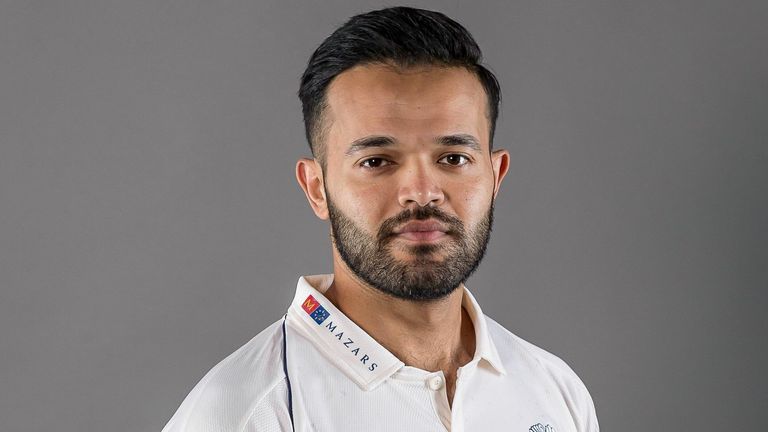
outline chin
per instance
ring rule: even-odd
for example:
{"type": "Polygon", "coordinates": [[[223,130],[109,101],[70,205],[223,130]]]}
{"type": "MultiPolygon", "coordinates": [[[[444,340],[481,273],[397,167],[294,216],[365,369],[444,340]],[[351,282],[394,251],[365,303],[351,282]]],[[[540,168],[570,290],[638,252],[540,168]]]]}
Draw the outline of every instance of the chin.
{"type": "Polygon", "coordinates": [[[434,252],[430,253],[413,253],[402,256],[394,256],[395,260],[398,264],[407,265],[415,267],[421,267],[433,265],[440,265],[445,264],[446,258],[434,252]]]}

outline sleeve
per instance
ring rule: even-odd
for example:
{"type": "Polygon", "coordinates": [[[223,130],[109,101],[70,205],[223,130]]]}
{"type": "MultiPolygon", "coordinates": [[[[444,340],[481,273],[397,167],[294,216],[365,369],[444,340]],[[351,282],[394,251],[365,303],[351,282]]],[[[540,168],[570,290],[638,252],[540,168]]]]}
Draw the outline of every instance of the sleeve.
{"type": "Polygon", "coordinates": [[[574,371],[564,362],[560,359],[557,359],[560,366],[560,375],[558,380],[560,384],[565,401],[578,432],[599,432],[599,427],[594,404],[591,396],[584,383],[574,371]]]}
{"type": "Polygon", "coordinates": [[[572,368],[564,361],[560,358],[552,354],[537,348],[540,352],[542,363],[558,386],[569,411],[577,432],[599,432],[599,427],[594,404],[591,396],[584,383],[572,368]]]}
{"type": "Polygon", "coordinates": [[[578,432],[599,432],[599,426],[593,401],[586,387],[580,379],[575,384],[576,388],[571,399],[574,406],[571,411],[575,413],[574,418],[578,432]]]}
{"type": "Polygon", "coordinates": [[[218,431],[215,422],[215,416],[203,415],[198,415],[201,413],[209,414],[210,409],[205,402],[206,399],[216,399],[214,398],[206,398],[208,385],[215,374],[218,366],[209,372],[200,380],[186,397],[161,432],[189,432],[218,431]]]}

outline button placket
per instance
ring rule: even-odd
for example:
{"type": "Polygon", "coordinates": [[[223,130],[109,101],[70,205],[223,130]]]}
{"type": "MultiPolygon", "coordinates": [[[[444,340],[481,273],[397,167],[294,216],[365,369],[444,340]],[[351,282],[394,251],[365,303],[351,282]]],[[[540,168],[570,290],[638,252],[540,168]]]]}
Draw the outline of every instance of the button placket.
{"type": "Polygon", "coordinates": [[[424,385],[429,391],[430,397],[435,411],[446,430],[447,431],[451,431],[451,409],[447,397],[446,379],[441,372],[431,374],[423,380],[424,385]]]}

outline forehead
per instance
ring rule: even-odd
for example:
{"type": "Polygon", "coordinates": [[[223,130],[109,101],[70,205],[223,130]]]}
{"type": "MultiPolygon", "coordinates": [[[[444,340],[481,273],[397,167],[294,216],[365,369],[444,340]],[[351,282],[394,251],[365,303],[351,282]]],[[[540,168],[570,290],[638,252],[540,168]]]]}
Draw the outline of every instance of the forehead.
{"type": "Polygon", "coordinates": [[[335,147],[367,135],[388,135],[404,141],[416,141],[449,134],[469,134],[475,136],[484,146],[488,145],[489,126],[487,116],[487,99],[483,88],[475,74],[467,69],[458,67],[422,66],[403,69],[388,65],[375,64],[354,67],[338,75],[328,88],[326,113],[328,143],[335,147]]]}

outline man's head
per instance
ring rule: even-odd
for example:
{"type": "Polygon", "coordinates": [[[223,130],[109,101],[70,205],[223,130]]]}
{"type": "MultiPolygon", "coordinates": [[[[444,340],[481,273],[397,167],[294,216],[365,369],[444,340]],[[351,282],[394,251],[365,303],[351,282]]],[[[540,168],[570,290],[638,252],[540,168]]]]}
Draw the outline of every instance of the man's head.
{"type": "Polygon", "coordinates": [[[393,7],[354,16],[330,35],[314,52],[301,79],[299,94],[302,105],[306,136],[314,157],[324,166],[325,162],[325,133],[329,120],[326,116],[328,86],[340,74],[358,65],[387,64],[405,69],[412,67],[429,65],[436,66],[465,68],[476,76],[483,87],[487,98],[487,118],[490,126],[488,139],[492,144],[501,96],[499,84],[494,74],[481,64],[482,52],[472,36],[463,26],[439,12],[407,7],[393,7]]]}
{"type": "Polygon", "coordinates": [[[335,265],[363,283],[394,297],[415,300],[439,299],[453,291],[474,271],[485,251],[492,223],[493,200],[508,167],[509,157],[505,150],[491,151],[491,139],[498,98],[498,84],[492,79],[496,97],[491,95],[477,68],[466,65],[466,57],[479,58],[479,50],[465,30],[443,15],[432,12],[398,8],[353,17],[344,27],[346,36],[326,40],[309,64],[322,70],[305,73],[301,93],[306,97],[305,84],[323,73],[317,53],[342,51],[343,56],[396,52],[393,58],[382,56],[346,67],[330,77],[318,94],[319,106],[304,105],[308,133],[314,142],[315,159],[301,159],[297,165],[297,178],[318,218],[331,219],[335,265]],[[431,49],[435,44],[443,47],[435,51],[453,53],[442,61],[425,60],[423,46],[431,49]],[[401,32],[406,24],[419,29],[421,36],[401,32]],[[381,34],[368,41],[373,28],[381,34]],[[470,42],[471,49],[459,49],[470,42]],[[462,61],[451,57],[455,51],[462,61]],[[317,149],[320,136],[323,150],[317,149]],[[311,126],[313,120],[322,126],[311,126]]]}

